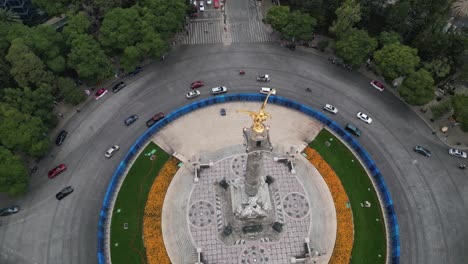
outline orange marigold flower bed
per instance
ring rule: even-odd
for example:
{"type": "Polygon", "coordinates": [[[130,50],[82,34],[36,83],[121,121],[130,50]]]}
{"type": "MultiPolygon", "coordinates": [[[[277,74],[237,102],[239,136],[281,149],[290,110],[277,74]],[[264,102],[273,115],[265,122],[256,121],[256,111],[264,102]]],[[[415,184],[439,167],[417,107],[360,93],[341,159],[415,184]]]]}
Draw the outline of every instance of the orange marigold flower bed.
{"type": "Polygon", "coordinates": [[[349,201],[345,190],[339,178],[334,171],[324,159],[313,148],[308,147],[303,151],[307,156],[306,158],[315,166],[327,184],[333,198],[335,206],[337,221],[337,233],[335,245],[332,256],[329,263],[332,264],[338,264],[349,263],[353,247],[354,237],[354,228],[351,209],[346,207],[346,205],[349,201]]]}
{"type": "Polygon", "coordinates": [[[163,167],[156,178],[151,188],[145,208],[143,223],[144,245],[145,245],[147,258],[149,264],[171,264],[170,259],[166,251],[163,239],[161,223],[162,217],[162,210],[165,196],[170,183],[178,169],[177,165],[179,162],[176,158],[172,157],[163,167]]]}

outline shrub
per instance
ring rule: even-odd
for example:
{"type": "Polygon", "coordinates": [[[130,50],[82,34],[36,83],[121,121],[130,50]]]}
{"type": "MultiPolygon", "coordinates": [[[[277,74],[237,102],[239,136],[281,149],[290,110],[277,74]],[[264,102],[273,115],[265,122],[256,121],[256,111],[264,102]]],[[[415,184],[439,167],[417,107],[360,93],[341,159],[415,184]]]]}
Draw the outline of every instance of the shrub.
{"type": "Polygon", "coordinates": [[[437,119],[450,112],[452,108],[451,102],[452,101],[448,100],[441,103],[430,108],[434,119],[437,119]]]}

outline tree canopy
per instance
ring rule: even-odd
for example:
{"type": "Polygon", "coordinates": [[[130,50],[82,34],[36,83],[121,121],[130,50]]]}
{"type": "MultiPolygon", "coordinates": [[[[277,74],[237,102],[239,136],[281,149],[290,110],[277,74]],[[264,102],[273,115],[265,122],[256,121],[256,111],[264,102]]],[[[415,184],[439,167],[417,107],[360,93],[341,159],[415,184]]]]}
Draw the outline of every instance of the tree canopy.
{"type": "Polygon", "coordinates": [[[414,71],[420,60],[416,49],[397,43],[393,43],[395,44],[386,45],[380,50],[376,51],[374,54],[374,63],[376,66],[378,71],[388,80],[392,81],[397,78],[402,76],[406,76],[414,71]]]}
{"type": "Polygon", "coordinates": [[[408,104],[415,105],[423,105],[433,100],[434,96],[434,81],[431,75],[426,69],[421,69],[417,71],[410,74],[403,82],[399,89],[399,92],[402,97],[408,104]]]}
{"type": "Polygon", "coordinates": [[[28,182],[28,172],[26,167],[19,156],[15,155],[9,150],[0,145],[0,192],[4,192],[9,194],[15,196],[22,194],[27,190],[28,182]]]}
{"type": "Polygon", "coordinates": [[[461,128],[464,132],[468,132],[468,95],[462,94],[458,94],[460,95],[455,95],[452,100],[452,106],[454,110],[454,116],[457,122],[461,123],[461,128]]]}
{"type": "Polygon", "coordinates": [[[358,66],[362,64],[367,60],[369,54],[376,49],[377,45],[377,41],[369,36],[365,30],[350,29],[347,33],[343,35],[341,39],[336,43],[336,50],[338,56],[344,59],[344,61],[354,66],[358,66]]]}
{"type": "Polygon", "coordinates": [[[353,26],[361,20],[361,7],[359,3],[355,0],[345,0],[339,8],[335,11],[337,18],[333,23],[329,30],[333,33],[339,38],[349,31],[353,26]]]}

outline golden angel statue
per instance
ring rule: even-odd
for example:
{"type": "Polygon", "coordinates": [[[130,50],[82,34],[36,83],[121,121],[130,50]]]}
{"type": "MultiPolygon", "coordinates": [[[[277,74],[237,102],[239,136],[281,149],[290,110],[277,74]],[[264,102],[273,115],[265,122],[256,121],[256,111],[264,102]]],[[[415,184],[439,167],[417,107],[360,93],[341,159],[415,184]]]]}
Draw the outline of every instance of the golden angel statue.
{"type": "Polygon", "coordinates": [[[269,118],[271,118],[270,114],[264,111],[265,108],[270,95],[275,93],[275,89],[272,89],[268,94],[261,107],[259,111],[258,112],[247,110],[237,110],[237,112],[242,112],[246,113],[252,117],[253,121],[253,130],[258,133],[262,133],[265,129],[265,127],[263,123],[264,122],[269,118]]]}

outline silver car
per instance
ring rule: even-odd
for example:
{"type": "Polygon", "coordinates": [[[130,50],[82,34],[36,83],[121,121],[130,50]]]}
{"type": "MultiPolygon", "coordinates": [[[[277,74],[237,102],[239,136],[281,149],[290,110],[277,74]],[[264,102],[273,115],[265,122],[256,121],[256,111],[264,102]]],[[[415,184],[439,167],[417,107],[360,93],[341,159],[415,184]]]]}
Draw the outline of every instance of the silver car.
{"type": "Polygon", "coordinates": [[[211,94],[213,95],[225,93],[227,92],[227,87],[223,86],[219,86],[221,87],[216,87],[211,89],[211,94]]]}
{"type": "Polygon", "coordinates": [[[194,90],[190,91],[190,92],[186,94],[186,98],[190,99],[196,97],[200,95],[200,91],[196,90],[194,90]]]}
{"type": "Polygon", "coordinates": [[[19,212],[20,207],[16,205],[12,206],[6,208],[0,209],[0,216],[6,216],[17,213],[18,212],[19,212]]]}
{"type": "Polygon", "coordinates": [[[452,148],[449,149],[449,154],[456,157],[463,158],[467,158],[467,153],[461,150],[456,149],[452,148]]]}
{"type": "Polygon", "coordinates": [[[328,104],[327,104],[322,108],[329,112],[334,113],[332,114],[336,114],[338,113],[338,109],[332,105],[328,104]]]}
{"type": "Polygon", "coordinates": [[[108,148],[107,152],[106,150],[105,157],[110,158],[116,153],[114,152],[116,152],[121,148],[117,145],[112,146],[109,150],[108,148]]]}

